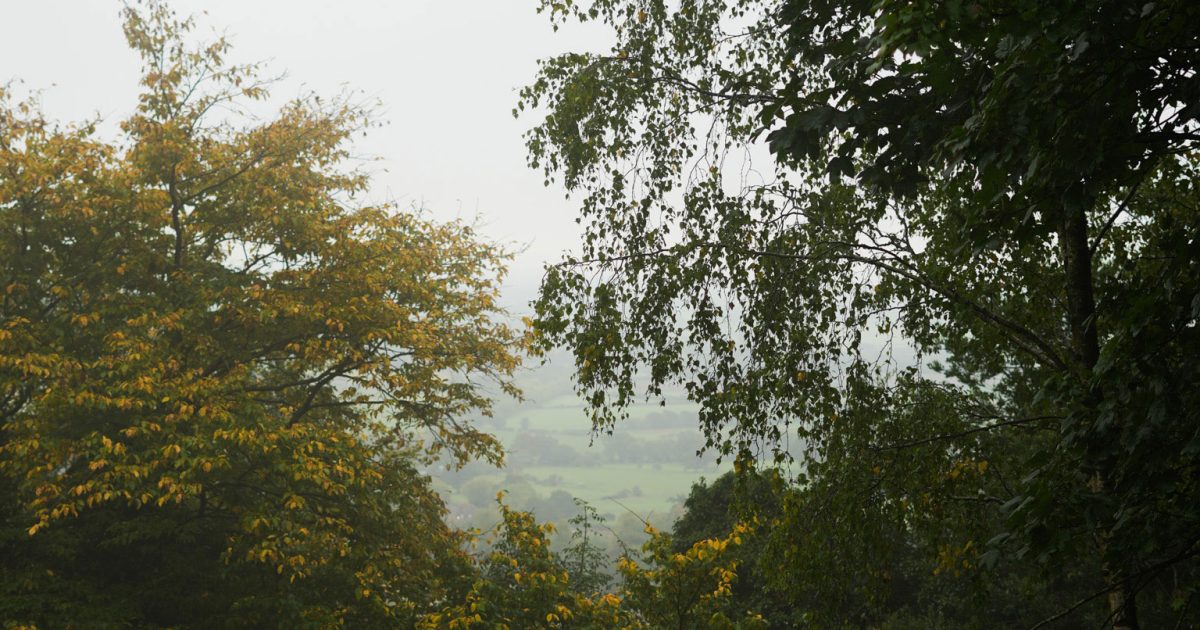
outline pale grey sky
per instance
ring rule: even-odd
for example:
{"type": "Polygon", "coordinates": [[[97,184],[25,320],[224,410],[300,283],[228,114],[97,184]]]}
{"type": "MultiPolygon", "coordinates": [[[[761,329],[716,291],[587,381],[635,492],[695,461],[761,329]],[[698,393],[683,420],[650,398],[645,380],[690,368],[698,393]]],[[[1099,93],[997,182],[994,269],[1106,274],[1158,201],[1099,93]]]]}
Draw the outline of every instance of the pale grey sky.
{"type": "MultiPolygon", "coordinates": [[[[543,187],[541,174],[528,169],[521,134],[534,120],[511,118],[518,88],[533,79],[537,59],[568,50],[605,49],[607,32],[577,26],[554,33],[546,16],[537,14],[535,0],[209,0],[175,0],[170,4],[178,13],[197,15],[197,38],[223,31],[233,43],[233,62],[266,61],[269,71],[289,75],[273,91],[275,97],[288,98],[307,89],[332,96],[350,87],[382,102],[382,118],[390,124],[356,141],[357,152],[382,158],[373,191],[380,198],[395,198],[401,205],[422,204],[436,217],[480,218],[484,233],[493,240],[529,246],[512,265],[505,299],[514,312],[524,311],[541,275],[542,265],[576,242],[575,206],[564,198],[563,189],[543,187]]],[[[134,108],[140,60],[126,46],[121,29],[119,0],[0,0],[0,82],[19,78],[29,90],[42,90],[45,113],[60,120],[77,120],[99,114],[109,121],[117,122],[134,108]]]]}

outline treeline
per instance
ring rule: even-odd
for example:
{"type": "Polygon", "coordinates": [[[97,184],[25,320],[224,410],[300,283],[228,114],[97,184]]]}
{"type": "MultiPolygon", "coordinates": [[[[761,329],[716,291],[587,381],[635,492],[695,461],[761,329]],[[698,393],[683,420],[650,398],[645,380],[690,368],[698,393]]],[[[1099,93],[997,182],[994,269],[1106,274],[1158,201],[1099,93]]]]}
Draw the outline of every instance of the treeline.
{"type": "MultiPolygon", "coordinates": [[[[1187,627],[1200,625],[1200,362],[1200,82],[1200,5],[1194,2],[907,1],[541,2],[553,21],[601,21],[617,40],[609,54],[566,54],[544,61],[517,108],[539,118],[527,136],[531,163],[578,198],[584,235],[579,251],[548,269],[529,330],[515,330],[496,304],[506,252],[462,226],[366,201],[370,180],[350,159],[349,139],[373,123],[353,98],[299,97],[265,119],[242,114],[269,93],[255,66],[228,63],[226,42],[193,43],[190,23],[156,0],[125,8],[125,36],[144,62],[139,102],[115,138],[101,138],[94,123],[56,124],[6,86],[0,93],[0,616],[6,627],[411,627],[756,628],[1187,627]],[[732,475],[695,487],[671,536],[643,524],[644,545],[623,550],[613,580],[593,532],[606,524],[596,510],[577,504],[557,547],[551,526],[497,498],[498,524],[479,535],[453,527],[424,467],[502,461],[500,442],[463,419],[493,409],[489,391],[520,395],[511,379],[523,353],[569,348],[595,431],[619,433],[629,407],[682,390],[698,407],[703,449],[734,462],[732,475]],[[769,150],[767,171],[749,158],[769,150]]],[[[545,508],[566,516],[565,493],[545,508]]]]}

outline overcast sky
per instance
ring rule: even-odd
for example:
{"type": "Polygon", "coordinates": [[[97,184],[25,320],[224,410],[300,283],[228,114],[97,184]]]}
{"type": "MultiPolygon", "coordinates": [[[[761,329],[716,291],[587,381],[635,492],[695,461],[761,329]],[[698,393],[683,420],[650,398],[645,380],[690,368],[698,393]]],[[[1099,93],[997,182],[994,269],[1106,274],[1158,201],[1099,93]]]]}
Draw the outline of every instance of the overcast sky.
{"type": "MultiPolygon", "coordinates": [[[[536,0],[289,0],[176,0],[170,4],[181,14],[197,14],[197,39],[222,30],[233,43],[232,62],[266,61],[270,72],[287,72],[287,79],[273,89],[273,96],[287,98],[309,89],[334,96],[349,87],[381,101],[387,125],[356,141],[356,151],[381,158],[374,191],[379,198],[393,198],[403,205],[421,204],[437,217],[479,218],[488,238],[529,247],[512,266],[505,300],[515,312],[523,312],[539,280],[543,263],[553,260],[576,240],[575,208],[559,188],[543,188],[542,175],[527,168],[522,133],[534,119],[512,119],[517,89],[532,80],[537,60],[566,50],[605,49],[607,32],[579,27],[553,32],[546,16],[536,14],[536,0]]],[[[42,89],[45,113],[59,120],[78,120],[98,114],[115,123],[133,109],[138,91],[139,60],[123,41],[119,0],[0,0],[0,81],[22,80],[26,89],[42,89]]]]}

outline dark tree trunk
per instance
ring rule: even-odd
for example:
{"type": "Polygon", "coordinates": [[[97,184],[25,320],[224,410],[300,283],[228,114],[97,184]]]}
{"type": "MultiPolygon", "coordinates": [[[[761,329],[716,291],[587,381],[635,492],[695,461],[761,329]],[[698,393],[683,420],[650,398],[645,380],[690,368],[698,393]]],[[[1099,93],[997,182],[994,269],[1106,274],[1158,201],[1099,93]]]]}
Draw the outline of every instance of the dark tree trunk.
{"type": "MultiPolygon", "coordinates": [[[[1100,349],[1098,340],[1092,262],[1088,236],[1087,212],[1088,204],[1082,203],[1077,206],[1067,205],[1058,232],[1066,279],[1067,314],[1073,358],[1078,372],[1077,377],[1089,380],[1099,358],[1100,349]]],[[[1115,565],[1110,552],[1112,532],[1100,531],[1094,534],[1101,557],[1105,583],[1109,589],[1108,602],[1113,630],[1137,630],[1136,594],[1130,587],[1124,567],[1115,565]]],[[[1112,489],[1107,479],[1109,472],[1102,467],[1093,474],[1090,490],[1097,493],[1104,493],[1112,489]]],[[[1095,412],[1101,400],[1102,392],[1093,390],[1087,393],[1085,407],[1095,412]]]]}

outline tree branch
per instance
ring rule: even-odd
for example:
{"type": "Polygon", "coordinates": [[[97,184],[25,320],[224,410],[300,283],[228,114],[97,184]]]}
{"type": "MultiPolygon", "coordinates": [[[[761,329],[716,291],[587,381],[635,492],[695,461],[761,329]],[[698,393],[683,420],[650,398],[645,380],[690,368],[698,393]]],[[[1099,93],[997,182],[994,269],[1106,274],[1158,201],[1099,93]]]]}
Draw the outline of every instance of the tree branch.
{"type": "Polygon", "coordinates": [[[954,440],[978,433],[1011,426],[1017,426],[1050,419],[1062,419],[1062,416],[1054,415],[1044,415],[1025,418],[1011,419],[977,427],[954,433],[942,434],[922,439],[901,443],[882,446],[872,446],[871,449],[876,451],[899,450],[945,440],[954,440]]]}

